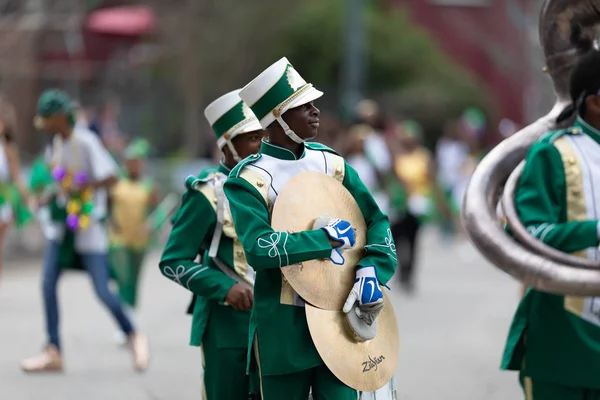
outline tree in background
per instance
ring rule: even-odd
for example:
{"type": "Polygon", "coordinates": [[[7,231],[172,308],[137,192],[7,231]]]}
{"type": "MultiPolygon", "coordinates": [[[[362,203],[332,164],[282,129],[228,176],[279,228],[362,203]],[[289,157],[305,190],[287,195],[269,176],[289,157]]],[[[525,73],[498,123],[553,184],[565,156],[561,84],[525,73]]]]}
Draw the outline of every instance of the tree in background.
{"type": "MultiPolygon", "coordinates": [[[[145,2],[154,7],[159,18],[162,32],[161,40],[163,48],[163,72],[169,75],[180,88],[183,102],[182,122],[183,142],[181,147],[190,156],[204,155],[208,138],[213,138],[212,134],[201,134],[209,131],[203,115],[203,109],[215,98],[229,91],[242,87],[260,70],[264,67],[259,56],[265,45],[276,32],[285,19],[279,16],[287,14],[282,11],[294,5],[297,1],[257,0],[250,1],[228,0],[149,0],[145,2]]],[[[168,139],[173,143],[173,136],[168,139]]]]}
{"type": "MultiPolygon", "coordinates": [[[[459,115],[468,106],[481,106],[485,104],[485,91],[472,78],[445,55],[426,31],[412,23],[407,12],[400,8],[389,9],[374,1],[370,6],[365,16],[367,33],[366,62],[367,68],[366,85],[369,95],[380,100],[386,109],[396,115],[402,115],[421,122],[427,134],[429,145],[441,133],[444,122],[459,115]]],[[[339,79],[343,59],[344,8],[345,0],[309,0],[299,7],[265,52],[266,59],[275,60],[284,54],[311,82],[335,89],[335,93],[327,93],[339,96],[341,91],[339,79]]]]}
{"type": "MultiPolygon", "coordinates": [[[[341,83],[339,79],[342,66],[346,15],[344,0],[258,0],[241,2],[237,0],[146,0],[145,3],[153,7],[159,19],[161,60],[151,71],[135,71],[136,78],[148,80],[150,99],[142,98],[145,110],[139,120],[139,126],[162,155],[181,149],[184,155],[190,157],[204,156],[213,148],[212,135],[203,115],[203,108],[220,94],[243,86],[270,64],[285,56],[312,82],[326,90],[327,94],[319,104],[326,109],[337,111],[340,103],[341,83]]],[[[478,106],[484,96],[469,77],[445,56],[426,32],[413,24],[405,11],[396,8],[389,10],[379,1],[372,1],[365,16],[368,38],[366,63],[368,74],[366,84],[369,96],[381,101],[387,111],[419,120],[430,138],[440,133],[444,121],[450,116],[457,115],[468,106],[478,106]]]]}

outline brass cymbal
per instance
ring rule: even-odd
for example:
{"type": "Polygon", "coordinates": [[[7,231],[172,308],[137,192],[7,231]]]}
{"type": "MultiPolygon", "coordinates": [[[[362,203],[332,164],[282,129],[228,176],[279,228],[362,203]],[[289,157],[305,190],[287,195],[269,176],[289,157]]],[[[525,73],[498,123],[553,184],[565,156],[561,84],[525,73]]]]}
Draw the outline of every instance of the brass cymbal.
{"type": "Polygon", "coordinates": [[[385,304],[377,319],[377,334],[374,339],[363,342],[357,342],[347,320],[347,316],[342,311],[322,310],[307,303],[305,308],[309,330],[316,348],[324,363],[338,379],[348,386],[356,390],[367,392],[375,391],[383,387],[392,379],[397,366],[399,355],[399,333],[395,313],[388,297],[384,292],[385,304]]]}
{"type": "Polygon", "coordinates": [[[319,217],[326,216],[348,220],[356,231],[356,245],[351,249],[345,250],[343,254],[345,261],[343,265],[336,265],[328,259],[307,261],[302,263],[281,268],[284,277],[301,298],[320,308],[330,310],[341,310],[355,280],[355,267],[363,256],[367,230],[364,218],[358,205],[348,190],[337,180],[321,172],[305,172],[297,175],[288,181],[278,195],[273,208],[271,224],[275,231],[284,231],[290,233],[311,230],[314,222],[319,217]]]}

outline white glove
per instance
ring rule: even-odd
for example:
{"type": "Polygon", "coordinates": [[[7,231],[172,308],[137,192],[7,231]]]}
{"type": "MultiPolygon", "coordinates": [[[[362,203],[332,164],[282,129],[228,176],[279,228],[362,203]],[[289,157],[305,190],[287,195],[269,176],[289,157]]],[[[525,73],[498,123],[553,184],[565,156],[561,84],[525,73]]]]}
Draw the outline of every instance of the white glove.
{"type": "Polygon", "coordinates": [[[326,232],[330,239],[341,242],[341,244],[332,249],[332,253],[329,257],[334,264],[340,265],[344,264],[344,258],[342,254],[345,249],[354,247],[356,242],[355,231],[349,222],[345,220],[337,219],[326,217],[318,218],[313,225],[313,229],[321,229],[326,232]]]}
{"type": "Polygon", "coordinates": [[[343,313],[349,313],[354,305],[358,300],[359,304],[358,308],[360,313],[359,317],[363,319],[370,325],[371,325],[383,307],[384,303],[383,294],[378,281],[375,266],[371,266],[359,267],[356,272],[356,277],[354,285],[343,307],[343,313]]]}

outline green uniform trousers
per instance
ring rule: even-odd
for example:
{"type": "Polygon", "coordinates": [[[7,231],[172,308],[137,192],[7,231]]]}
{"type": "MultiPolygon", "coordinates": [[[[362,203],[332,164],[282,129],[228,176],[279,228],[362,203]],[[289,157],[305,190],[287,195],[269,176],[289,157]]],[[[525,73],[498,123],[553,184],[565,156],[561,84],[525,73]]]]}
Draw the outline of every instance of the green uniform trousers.
{"type": "Polygon", "coordinates": [[[137,300],[138,284],[143,261],[145,256],[145,250],[141,250],[124,247],[112,247],[109,252],[109,260],[112,272],[116,280],[121,300],[133,308],[136,306],[137,300]]]}
{"type": "Polygon", "coordinates": [[[218,348],[216,342],[219,330],[224,328],[211,323],[210,319],[207,325],[202,342],[203,361],[204,371],[204,387],[203,400],[247,400],[250,392],[250,378],[246,375],[247,353],[247,347],[239,348],[218,348]]]}
{"type": "Polygon", "coordinates": [[[312,400],[357,400],[357,391],[347,386],[334,376],[330,370],[324,365],[306,370],[294,374],[265,376],[261,376],[260,383],[262,400],[306,400],[312,387],[312,400]]]}
{"type": "Polygon", "coordinates": [[[525,395],[525,400],[600,400],[600,390],[594,389],[587,389],[564,386],[543,381],[534,380],[528,377],[523,377],[521,374],[520,379],[525,395]]]}

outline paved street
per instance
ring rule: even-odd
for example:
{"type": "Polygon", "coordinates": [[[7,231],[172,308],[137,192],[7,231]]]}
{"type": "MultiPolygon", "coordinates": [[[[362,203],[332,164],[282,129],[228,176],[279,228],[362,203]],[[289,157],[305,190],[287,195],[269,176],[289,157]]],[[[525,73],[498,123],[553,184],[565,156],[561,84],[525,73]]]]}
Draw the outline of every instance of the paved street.
{"type": "MultiPolygon", "coordinates": [[[[60,298],[66,373],[57,375],[25,376],[18,368],[20,360],[40,350],[44,341],[39,286],[39,266],[29,261],[11,260],[0,282],[0,399],[13,400],[200,400],[201,360],[199,349],[187,346],[190,319],[184,312],[190,296],[179,287],[163,278],[156,267],[158,254],[149,257],[143,280],[140,325],[150,336],[153,355],[151,368],[145,375],[133,373],[128,352],[113,343],[114,323],[96,301],[86,276],[78,273],[65,274],[60,284],[60,298]]],[[[401,336],[401,354],[397,380],[400,400],[509,400],[522,398],[515,373],[500,372],[498,368],[506,334],[518,297],[518,284],[509,277],[491,267],[466,244],[449,247],[440,243],[435,232],[428,231],[423,237],[421,249],[422,259],[418,290],[414,298],[401,295],[395,282],[391,282],[392,296],[399,320],[401,336]]]]}

